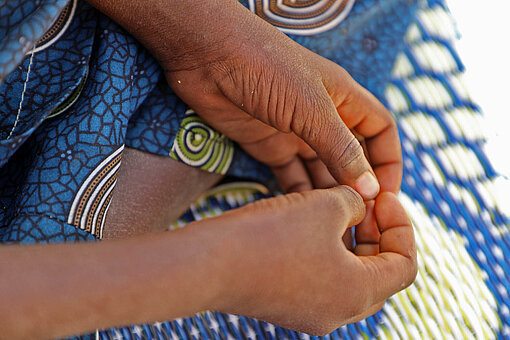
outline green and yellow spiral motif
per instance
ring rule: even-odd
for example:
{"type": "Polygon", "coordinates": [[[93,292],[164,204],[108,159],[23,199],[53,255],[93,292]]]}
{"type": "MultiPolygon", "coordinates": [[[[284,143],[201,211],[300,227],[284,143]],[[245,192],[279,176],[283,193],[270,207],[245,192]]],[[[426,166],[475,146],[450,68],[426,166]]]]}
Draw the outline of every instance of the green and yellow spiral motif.
{"type": "Polygon", "coordinates": [[[184,119],[176,136],[170,153],[170,157],[191,166],[200,168],[200,169],[221,174],[226,173],[232,161],[234,152],[234,147],[232,141],[222,134],[216,131],[209,126],[192,110],[188,110],[184,119]]]}

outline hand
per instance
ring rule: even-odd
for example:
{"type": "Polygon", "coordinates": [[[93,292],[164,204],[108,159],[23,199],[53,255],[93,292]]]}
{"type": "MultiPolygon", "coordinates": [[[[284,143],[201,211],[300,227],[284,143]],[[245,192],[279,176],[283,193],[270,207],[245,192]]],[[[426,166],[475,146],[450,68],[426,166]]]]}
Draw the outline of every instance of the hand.
{"type": "MultiPolygon", "coordinates": [[[[354,188],[366,199],[373,199],[380,190],[395,192],[399,190],[402,172],[401,152],[396,125],[390,114],[376,98],[354,81],[344,69],[297,44],[273,27],[236,3],[224,2],[207,4],[214,8],[205,13],[214,13],[214,20],[205,19],[201,10],[195,9],[194,20],[201,23],[200,32],[205,38],[198,39],[189,47],[164,50],[160,49],[155,53],[165,69],[168,82],[180,97],[211,125],[241,145],[249,154],[271,167],[282,188],[288,192],[346,184],[354,188]],[[366,143],[369,163],[352,131],[366,143]],[[378,181],[372,175],[375,171],[378,181]]],[[[189,40],[194,40],[195,35],[189,34],[189,40]]]]}
{"type": "MultiPolygon", "coordinates": [[[[347,186],[296,193],[260,201],[226,213],[219,217],[202,221],[189,226],[189,231],[197,227],[212,233],[224,241],[218,241],[222,249],[211,255],[211,261],[221,279],[221,290],[208,308],[225,312],[251,316],[288,328],[318,335],[327,334],[342,325],[360,320],[378,311],[388,297],[411,284],[417,272],[415,243],[411,224],[394,194],[388,193],[379,194],[375,204],[375,215],[381,232],[376,256],[357,256],[346,248],[341,238],[348,227],[358,223],[364,214],[364,203],[360,196],[347,186]],[[196,224],[209,223],[202,226],[196,224]]],[[[358,244],[357,248],[363,248],[364,244],[358,244]]]]}

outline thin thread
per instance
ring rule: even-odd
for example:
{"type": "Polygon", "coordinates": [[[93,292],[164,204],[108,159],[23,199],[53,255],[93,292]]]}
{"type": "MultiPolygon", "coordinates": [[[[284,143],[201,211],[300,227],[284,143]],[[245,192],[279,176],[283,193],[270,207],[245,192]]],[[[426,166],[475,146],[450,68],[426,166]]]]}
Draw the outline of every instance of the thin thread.
{"type": "Polygon", "coordinates": [[[13,126],[7,138],[8,139],[11,137],[19,121],[21,111],[24,99],[24,96],[27,88],[27,84],[29,79],[29,75],[31,71],[32,61],[33,63],[34,50],[32,50],[31,57],[30,56],[29,66],[28,66],[26,79],[24,83],[23,90],[21,96],[20,104],[19,105],[17,115],[13,126]]]}

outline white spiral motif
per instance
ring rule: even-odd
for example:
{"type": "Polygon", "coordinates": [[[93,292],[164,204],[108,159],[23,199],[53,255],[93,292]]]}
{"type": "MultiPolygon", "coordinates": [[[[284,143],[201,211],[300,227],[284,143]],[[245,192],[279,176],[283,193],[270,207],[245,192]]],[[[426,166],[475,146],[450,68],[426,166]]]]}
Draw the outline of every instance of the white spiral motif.
{"type": "Polygon", "coordinates": [[[335,27],[347,17],[353,5],[355,0],[249,0],[249,4],[250,10],[285,33],[297,35],[311,35],[321,33],[331,29],[335,27]]]}

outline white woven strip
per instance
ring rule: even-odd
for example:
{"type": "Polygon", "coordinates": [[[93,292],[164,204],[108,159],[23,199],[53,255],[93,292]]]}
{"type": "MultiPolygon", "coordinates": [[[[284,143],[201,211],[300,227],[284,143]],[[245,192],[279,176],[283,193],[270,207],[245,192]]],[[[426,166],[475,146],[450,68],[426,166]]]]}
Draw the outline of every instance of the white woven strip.
{"type": "Polygon", "coordinates": [[[407,137],[414,142],[427,146],[433,146],[445,143],[447,139],[444,131],[442,127],[434,117],[420,112],[416,112],[405,116],[401,116],[398,123],[401,128],[406,134],[407,137]]]}
{"type": "Polygon", "coordinates": [[[452,72],[457,71],[458,65],[448,49],[443,45],[434,41],[428,41],[422,43],[413,45],[412,50],[413,57],[422,69],[431,71],[437,74],[452,72]]]}
{"type": "Polygon", "coordinates": [[[456,38],[456,30],[454,24],[450,15],[440,6],[436,6],[432,8],[418,12],[418,19],[423,27],[427,32],[430,35],[440,39],[452,41],[456,38]]]}
{"type": "Polygon", "coordinates": [[[486,274],[478,267],[465,248],[465,241],[455,232],[444,227],[444,223],[436,216],[430,216],[423,206],[403,194],[399,197],[413,221],[419,257],[419,273],[416,281],[411,287],[391,298],[389,303],[384,309],[390,328],[395,327],[399,338],[416,338],[414,334],[418,331],[421,339],[450,339],[473,338],[496,339],[496,330],[502,326],[497,313],[497,303],[484,281],[486,274]],[[403,325],[412,324],[417,327],[406,327],[406,335],[402,335],[399,322],[395,320],[395,315],[399,316],[403,325]]]}

